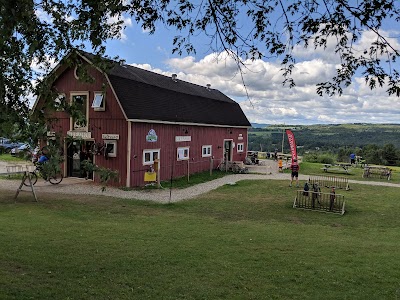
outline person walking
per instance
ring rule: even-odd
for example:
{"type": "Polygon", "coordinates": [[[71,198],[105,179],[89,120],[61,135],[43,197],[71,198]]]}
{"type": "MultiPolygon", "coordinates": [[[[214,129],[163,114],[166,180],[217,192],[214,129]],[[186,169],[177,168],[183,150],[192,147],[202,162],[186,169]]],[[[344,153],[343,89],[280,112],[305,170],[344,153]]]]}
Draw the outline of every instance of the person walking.
{"type": "Polygon", "coordinates": [[[291,188],[294,178],[296,181],[296,187],[299,187],[298,174],[300,167],[297,161],[297,159],[294,159],[290,167],[291,171],[291,179],[289,187],[290,186],[291,188]]]}

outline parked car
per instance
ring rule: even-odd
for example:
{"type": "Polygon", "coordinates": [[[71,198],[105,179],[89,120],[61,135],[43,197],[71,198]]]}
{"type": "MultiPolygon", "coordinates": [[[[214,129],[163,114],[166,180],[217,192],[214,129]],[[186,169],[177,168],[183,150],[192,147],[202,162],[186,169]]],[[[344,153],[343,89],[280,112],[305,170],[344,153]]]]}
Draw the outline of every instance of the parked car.
{"type": "Polygon", "coordinates": [[[6,153],[10,152],[13,148],[18,147],[23,143],[16,143],[12,142],[8,139],[3,137],[0,137],[0,148],[6,153]]]}
{"type": "Polygon", "coordinates": [[[21,152],[31,152],[31,146],[29,144],[21,143],[16,143],[16,145],[15,147],[11,149],[10,153],[13,157],[14,156],[21,152]]]}

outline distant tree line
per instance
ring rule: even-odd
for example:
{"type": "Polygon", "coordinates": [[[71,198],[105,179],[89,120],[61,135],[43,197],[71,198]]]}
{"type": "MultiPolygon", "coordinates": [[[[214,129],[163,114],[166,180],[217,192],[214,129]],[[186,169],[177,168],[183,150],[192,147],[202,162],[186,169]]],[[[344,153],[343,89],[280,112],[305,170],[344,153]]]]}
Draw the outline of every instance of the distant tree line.
{"type": "MultiPolygon", "coordinates": [[[[381,164],[391,166],[400,165],[400,125],[352,125],[328,125],[298,126],[291,128],[295,135],[299,155],[307,155],[309,160],[324,160],[319,162],[328,163],[332,160],[347,162],[351,153],[354,153],[370,164],[381,164]]],[[[249,131],[249,150],[271,152],[276,149],[282,151],[282,141],[284,138],[284,152],[289,153],[290,151],[286,136],[283,133],[283,127],[277,127],[272,126],[262,129],[254,128],[249,131]]]]}

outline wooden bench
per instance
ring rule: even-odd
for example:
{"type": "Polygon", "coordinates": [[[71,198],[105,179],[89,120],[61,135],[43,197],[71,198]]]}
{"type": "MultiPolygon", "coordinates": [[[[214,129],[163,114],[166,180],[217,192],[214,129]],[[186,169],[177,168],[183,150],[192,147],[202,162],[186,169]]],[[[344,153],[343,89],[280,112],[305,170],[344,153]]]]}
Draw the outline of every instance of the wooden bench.
{"type": "Polygon", "coordinates": [[[350,173],[349,166],[350,168],[351,164],[324,164],[324,166],[325,167],[321,168],[325,172],[333,171],[340,172],[350,173]]]}
{"type": "Polygon", "coordinates": [[[33,195],[36,202],[38,202],[38,201],[34,187],[34,186],[31,180],[31,173],[32,171],[31,166],[13,165],[9,165],[5,167],[7,171],[6,173],[0,173],[0,175],[5,175],[9,176],[14,175],[23,174],[23,175],[20,186],[18,188],[14,198],[16,203],[16,200],[20,192],[23,191],[23,186],[26,185],[24,181],[28,181],[29,185],[27,185],[30,189],[33,195]]]}

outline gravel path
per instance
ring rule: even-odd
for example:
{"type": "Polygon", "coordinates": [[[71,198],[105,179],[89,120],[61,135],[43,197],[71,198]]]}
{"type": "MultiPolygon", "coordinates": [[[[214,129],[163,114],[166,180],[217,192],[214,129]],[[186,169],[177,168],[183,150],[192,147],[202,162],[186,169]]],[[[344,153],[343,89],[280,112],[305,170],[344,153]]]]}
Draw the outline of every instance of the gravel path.
{"type": "MultiPolygon", "coordinates": [[[[109,187],[102,193],[101,187],[92,183],[93,182],[74,178],[65,178],[61,184],[57,185],[52,185],[41,180],[35,185],[35,190],[40,200],[40,192],[64,194],[80,194],[97,195],[120,198],[146,200],[161,203],[171,203],[193,198],[208,192],[226,184],[233,184],[241,180],[287,180],[289,183],[289,174],[275,173],[265,173],[263,174],[238,174],[230,175],[208,182],[200,184],[184,189],[172,189],[170,192],[169,188],[140,191],[126,191],[116,188],[109,187]]],[[[20,184],[20,180],[0,180],[0,190],[16,191],[20,184]]],[[[349,183],[383,186],[400,187],[400,184],[385,182],[378,182],[349,180],[349,183]]],[[[303,181],[308,180],[308,175],[300,175],[299,179],[303,181]]],[[[29,191],[28,186],[23,189],[29,191]]]]}
{"type": "MultiPolygon", "coordinates": [[[[184,189],[172,189],[171,191],[167,188],[163,189],[127,191],[122,190],[117,188],[109,187],[102,193],[101,187],[90,181],[86,181],[82,179],[74,178],[65,178],[61,184],[57,185],[52,185],[40,179],[35,186],[35,190],[39,198],[41,192],[49,193],[85,195],[83,194],[93,195],[97,195],[120,198],[146,200],[161,203],[171,203],[193,198],[227,184],[233,184],[241,180],[287,180],[289,184],[290,175],[286,173],[278,173],[277,161],[269,160],[265,160],[263,166],[249,166],[250,174],[238,174],[230,175],[208,182],[200,184],[184,189]]],[[[0,179],[0,190],[16,191],[21,183],[19,180],[4,180],[0,179]]],[[[353,180],[349,180],[349,184],[361,184],[383,186],[400,187],[400,184],[385,182],[361,181],[353,180]]],[[[308,180],[309,175],[300,175],[299,179],[303,181],[308,180]]],[[[0,171],[5,170],[6,163],[0,163],[0,171]]],[[[24,187],[24,190],[29,190],[29,187],[24,187]]]]}

